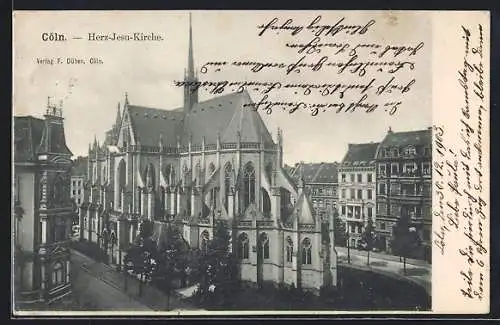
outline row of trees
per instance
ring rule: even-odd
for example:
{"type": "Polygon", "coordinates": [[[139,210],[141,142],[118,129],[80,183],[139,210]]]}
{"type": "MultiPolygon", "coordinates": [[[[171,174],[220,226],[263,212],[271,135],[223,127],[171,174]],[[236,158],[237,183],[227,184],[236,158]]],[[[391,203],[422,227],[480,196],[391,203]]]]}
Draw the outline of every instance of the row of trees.
{"type": "MultiPolygon", "coordinates": [[[[417,230],[416,226],[412,224],[410,218],[407,216],[401,216],[393,229],[393,235],[391,243],[391,247],[393,254],[398,255],[403,258],[403,269],[406,274],[406,259],[422,246],[422,242],[417,230]]],[[[362,248],[367,251],[367,265],[370,265],[370,253],[374,248],[383,249],[381,239],[376,233],[372,218],[369,218],[361,236],[362,248]]],[[[349,246],[348,239],[349,241],[348,234],[346,230],[345,224],[339,217],[337,210],[333,208],[334,233],[336,246],[349,246]]]]}
{"type": "Polygon", "coordinates": [[[231,288],[237,274],[237,259],[229,250],[231,237],[225,225],[221,222],[216,226],[213,237],[201,251],[197,249],[190,249],[176,226],[171,224],[167,224],[165,233],[160,235],[160,240],[153,240],[154,223],[146,219],[141,223],[139,234],[125,255],[124,271],[130,271],[140,279],[138,295],[142,295],[142,284],[149,281],[167,294],[167,309],[169,309],[171,295],[174,289],[185,284],[188,278],[195,278],[200,280],[199,294],[208,295],[227,296],[223,293],[231,288]]]}

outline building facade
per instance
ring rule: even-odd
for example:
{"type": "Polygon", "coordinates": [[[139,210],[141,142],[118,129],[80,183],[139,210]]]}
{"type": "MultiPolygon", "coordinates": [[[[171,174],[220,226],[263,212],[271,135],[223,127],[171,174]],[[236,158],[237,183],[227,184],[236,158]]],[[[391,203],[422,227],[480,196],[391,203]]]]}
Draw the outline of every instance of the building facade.
{"type": "Polygon", "coordinates": [[[394,132],[390,129],[377,150],[376,158],[377,164],[377,218],[379,222],[378,232],[381,237],[388,238],[392,237],[392,230],[400,216],[409,217],[412,223],[418,231],[423,243],[422,252],[415,252],[416,257],[430,260],[431,245],[430,241],[432,220],[432,196],[431,192],[432,180],[432,171],[431,167],[432,157],[432,131],[430,127],[429,129],[405,132],[394,132]]]}
{"type": "Polygon", "coordinates": [[[49,105],[43,119],[27,116],[14,117],[14,156],[13,179],[13,233],[14,261],[13,265],[15,301],[17,306],[25,303],[48,302],[61,298],[71,292],[70,277],[70,252],[68,248],[71,223],[74,212],[74,206],[70,197],[70,186],[71,152],[66,145],[62,112],[62,108],[49,105]]]}
{"type": "Polygon", "coordinates": [[[369,219],[373,220],[373,224],[377,229],[376,208],[376,163],[375,159],[378,143],[365,143],[361,144],[348,144],[348,150],[341,163],[338,169],[338,182],[339,186],[338,195],[338,211],[340,216],[345,222],[348,235],[349,245],[352,247],[357,247],[361,245],[361,237],[365,227],[369,219]]]}
{"type": "Polygon", "coordinates": [[[306,195],[303,179],[296,186],[283,168],[283,134],[279,129],[275,141],[257,111],[251,108],[254,104],[246,91],[222,96],[204,101],[198,101],[198,91],[190,85],[196,82],[190,29],[188,68],[185,76],[184,105],[178,109],[166,110],[132,105],[126,95],[122,110],[118,108],[115,125],[106,133],[106,141],[101,144],[95,141],[89,149],[86,188],[89,192],[89,200],[80,207],[80,238],[97,243],[110,254],[112,263],[121,264],[127,248],[138,234],[140,222],[146,219],[155,221],[155,232],[160,232],[166,222],[172,222],[179,227],[185,241],[193,248],[204,249],[212,238],[215,224],[222,221],[231,229],[232,249],[238,254],[241,279],[252,283],[267,282],[299,286],[305,289],[319,289],[322,284],[336,284],[336,255],[334,247],[321,244],[321,222],[317,220],[310,198],[306,195]]]}
{"type": "Polygon", "coordinates": [[[85,186],[87,170],[87,163],[88,165],[87,157],[79,157],[73,161],[73,166],[71,172],[71,193],[70,195],[78,207],[85,201],[85,186]]]}

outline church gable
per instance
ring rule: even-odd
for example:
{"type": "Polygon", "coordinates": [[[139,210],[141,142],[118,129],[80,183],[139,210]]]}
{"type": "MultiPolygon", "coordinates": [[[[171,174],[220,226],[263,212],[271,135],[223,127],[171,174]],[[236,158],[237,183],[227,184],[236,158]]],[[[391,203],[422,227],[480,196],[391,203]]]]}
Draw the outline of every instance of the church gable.
{"type": "Polygon", "coordinates": [[[255,204],[256,203],[250,203],[250,204],[245,211],[243,216],[243,220],[247,220],[250,221],[255,219],[256,220],[264,220],[265,218],[263,214],[259,210],[255,204]]]}
{"type": "MultiPolygon", "coordinates": [[[[292,211],[291,218],[298,218],[298,224],[316,224],[313,208],[309,198],[305,192],[302,192],[299,198],[292,211]]],[[[286,222],[289,223],[293,221],[291,220],[286,222]]]]}

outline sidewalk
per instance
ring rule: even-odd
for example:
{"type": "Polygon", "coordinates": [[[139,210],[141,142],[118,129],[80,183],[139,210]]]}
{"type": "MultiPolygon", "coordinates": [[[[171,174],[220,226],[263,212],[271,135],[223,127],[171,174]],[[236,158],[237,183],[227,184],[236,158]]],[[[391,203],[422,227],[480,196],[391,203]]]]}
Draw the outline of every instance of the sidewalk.
{"type": "MultiPolygon", "coordinates": [[[[370,252],[370,257],[378,258],[382,260],[398,262],[402,263],[399,256],[388,254],[376,252],[370,252]]],[[[431,264],[423,260],[413,259],[407,258],[406,261],[407,264],[431,267],[431,264]]],[[[351,256],[355,255],[360,256],[366,256],[368,252],[356,249],[350,248],[350,252],[351,256]]],[[[340,255],[347,255],[348,249],[345,247],[336,247],[337,253],[340,255]]]]}
{"type": "Polygon", "coordinates": [[[72,250],[72,259],[74,263],[79,265],[98,278],[102,281],[125,293],[142,304],[156,311],[163,311],[167,310],[167,305],[169,310],[181,309],[188,310],[198,309],[182,299],[174,292],[170,297],[168,305],[167,303],[168,298],[166,294],[152,285],[146,283],[142,283],[142,293],[140,297],[138,294],[140,281],[136,278],[118,271],[112,267],[95,261],[89,257],[77,251],[72,250]]]}
{"type": "MultiPolygon", "coordinates": [[[[351,263],[348,263],[347,256],[347,252],[339,252],[337,249],[338,255],[338,264],[345,267],[350,267],[367,271],[371,271],[391,277],[400,280],[406,280],[417,284],[425,289],[430,296],[431,292],[431,280],[432,266],[422,261],[419,263],[410,263],[407,258],[407,263],[406,267],[407,273],[403,274],[403,264],[397,256],[392,258],[387,259],[384,254],[377,254],[370,253],[370,266],[367,265],[367,253],[363,251],[360,255],[359,251],[351,252],[351,263]]],[[[414,262],[415,260],[410,261],[414,262]]]]}

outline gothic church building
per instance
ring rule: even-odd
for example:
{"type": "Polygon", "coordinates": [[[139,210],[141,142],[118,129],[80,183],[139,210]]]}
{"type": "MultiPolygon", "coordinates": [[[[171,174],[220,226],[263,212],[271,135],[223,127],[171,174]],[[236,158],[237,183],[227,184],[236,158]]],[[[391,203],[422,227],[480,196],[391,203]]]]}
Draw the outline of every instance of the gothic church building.
{"type": "Polygon", "coordinates": [[[255,283],[266,282],[299,286],[305,289],[318,289],[323,285],[336,285],[336,252],[334,246],[332,220],[326,241],[321,238],[321,222],[315,215],[310,199],[306,194],[303,178],[295,185],[283,168],[283,134],[279,129],[275,141],[257,111],[251,108],[252,100],[247,92],[234,93],[202,101],[198,101],[198,92],[188,85],[197,79],[194,69],[191,26],[189,32],[188,69],[185,74],[184,103],[182,107],[170,110],[150,108],[132,104],[126,95],[122,110],[119,105],[115,124],[106,134],[106,141],[100,145],[95,139],[88,152],[88,200],[80,208],[80,238],[97,243],[107,251],[113,264],[121,264],[127,248],[138,234],[140,222],[146,219],[155,221],[156,237],[166,222],[174,222],[179,225],[185,241],[193,248],[203,249],[212,236],[216,222],[223,222],[231,229],[232,247],[240,261],[241,280],[255,283]]]}

